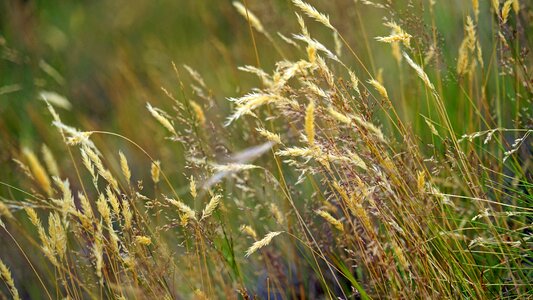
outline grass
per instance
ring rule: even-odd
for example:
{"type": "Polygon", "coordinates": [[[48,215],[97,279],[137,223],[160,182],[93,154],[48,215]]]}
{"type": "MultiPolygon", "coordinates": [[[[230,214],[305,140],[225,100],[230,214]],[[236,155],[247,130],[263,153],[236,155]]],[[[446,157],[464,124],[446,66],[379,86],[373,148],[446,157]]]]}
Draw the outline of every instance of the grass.
{"type": "MultiPolygon", "coordinates": [[[[81,95],[103,94],[106,101],[93,99],[95,108],[61,95],[77,79],[65,76],[54,64],[25,55],[36,53],[17,43],[8,25],[2,46],[6,68],[13,71],[8,80],[24,75],[33,83],[2,82],[0,96],[8,98],[26,93],[35,99],[28,107],[15,103],[2,104],[0,132],[4,138],[0,197],[1,277],[6,284],[0,292],[11,298],[137,299],[226,298],[294,299],[465,298],[486,299],[531,298],[532,250],[531,102],[533,91],[531,72],[531,6],[523,1],[462,2],[404,1],[331,1],[320,6],[298,0],[265,3],[249,1],[217,4],[221,12],[212,12],[203,4],[187,4],[180,10],[197,12],[209,34],[213,23],[225,19],[224,30],[235,33],[232,41],[221,41],[216,31],[200,54],[195,44],[180,40],[179,47],[190,47],[191,59],[200,58],[198,67],[181,57],[178,65],[164,54],[161,36],[151,41],[159,50],[147,54],[147,65],[138,67],[127,37],[110,59],[116,67],[108,83],[82,89],[81,95]],[[292,16],[275,23],[270,9],[292,16]],[[107,104],[112,104],[112,114],[104,111],[107,104]],[[34,67],[38,76],[25,75],[34,67]]],[[[137,14],[141,20],[158,9],[146,3],[129,6],[116,25],[137,14]]]]}

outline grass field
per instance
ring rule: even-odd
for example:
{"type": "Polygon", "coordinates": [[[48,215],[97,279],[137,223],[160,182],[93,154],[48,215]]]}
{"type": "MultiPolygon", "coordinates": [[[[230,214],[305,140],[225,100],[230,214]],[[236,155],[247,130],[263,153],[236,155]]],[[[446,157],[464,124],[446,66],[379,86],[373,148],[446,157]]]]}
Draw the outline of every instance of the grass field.
{"type": "Polygon", "coordinates": [[[300,0],[184,1],[120,1],[65,2],[8,0],[0,3],[0,283],[0,299],[475,299],[532,299],[533,134],[533,6],[526,0],[398,0],[345,0],[304,2],[300,0]]]}

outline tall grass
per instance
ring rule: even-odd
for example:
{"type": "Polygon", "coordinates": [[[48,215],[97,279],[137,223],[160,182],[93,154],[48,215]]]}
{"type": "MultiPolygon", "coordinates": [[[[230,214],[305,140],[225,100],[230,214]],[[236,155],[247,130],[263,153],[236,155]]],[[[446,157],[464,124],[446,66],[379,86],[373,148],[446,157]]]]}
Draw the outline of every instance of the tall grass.
{"type": "Polygon", "coordinates": [[[21,176],[16,186],[5,182],[0,209],[2,238],[19,256],[0,255],[1,277],[7,285],[1,291],[15,299],[29,297],[30,285],[40,291],[39,298],[109,299],[254,298],[269,299],[316,298],[367,299],[374,298],[479,299],[530,298],[532,271],[531,101],[533,93],[531,69],[531,5],[517,0],[484,2],[472,1],[462,7],[464,19],[454,21],[465,29],[455,48],[444,44],[452,40],[438,24],[438,18],[449,9],[449,2],[411,1],[405,6],[388,1],[356,1],[349,6],[359,14],[375,10],[385,15],[380,36],[353,36],[347,27],[356,26],[365,34],[365,18],[358,25],[323,11],[308,2],[292,0],[298,33],[282,33],[261,23],[261,14],[252,12],[246,1],[234,3],[251,43],[255,63],[238,68],[257,77],[254,87],[224,101],[216,97],[199,71],[172,63],[176,83],[161,89],[167,101],[148,101],[144,119],[129,122],[152,131],[150,151],[132,136],[66,124],[60,108],[71,103],[50,91],[40,95],[49,114],[50,126],[62,143],[57,154],[44,144],[40,153],[29,148],[12,149],[13,161],[4,168],[17,168],[21,176]],[[24,265],[23,278],[11,275],[9,264],[24,265]],[[279,60],[269,67],[262,64],[262,55],[268,53],[279,60]]]}

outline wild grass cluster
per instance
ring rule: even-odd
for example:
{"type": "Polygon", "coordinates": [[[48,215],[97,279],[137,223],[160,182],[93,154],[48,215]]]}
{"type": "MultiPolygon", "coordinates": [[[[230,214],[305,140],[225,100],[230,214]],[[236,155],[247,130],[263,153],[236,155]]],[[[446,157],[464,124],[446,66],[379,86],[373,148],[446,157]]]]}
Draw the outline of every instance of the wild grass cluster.
{"type": "Polygon", "coordinates": [[[521,0],[461,1],[462,16],[452,20],[464,30],[458,39],[445,35],[435,20],[452,4],[442,1],[408,1],[400,7],[391,1],[355,1],[348,4],[358,15],[374,10],[382,15],[381,35],[353,39],[349,26],[365,32],[364,17],[359,24],[327,14],[328,5],[292,0],[286,13],[295,24],[295,33],[264,25],[247,1],[232,3],[242,31],[249,35],[253,59],[245,66],[231,66],[246,74],[252,88],[220,98],[202,74],[209,71],[170,61],[172,84],[162,86],[159,94],[148,96],[143,117],[127,121],[150,132],[150,151],[131,135],[64,121],[76,106],[58,93],[42,89],[36,96],[54,144],[45,140],[37,148],[21,144],[7,150],[11,157],[0,169],[13,170],[12,181],[1,181],[0,238],[12,251],[0,253],[0,276],[5,284],[0,290],[0,296],[16,299],[499,299],[528,299],[533,297],[532,222],[533,213],[532,154],[532,4],[521,0]],[[265,63],[264,54],[277,58],[270,66],[265,63]]]}

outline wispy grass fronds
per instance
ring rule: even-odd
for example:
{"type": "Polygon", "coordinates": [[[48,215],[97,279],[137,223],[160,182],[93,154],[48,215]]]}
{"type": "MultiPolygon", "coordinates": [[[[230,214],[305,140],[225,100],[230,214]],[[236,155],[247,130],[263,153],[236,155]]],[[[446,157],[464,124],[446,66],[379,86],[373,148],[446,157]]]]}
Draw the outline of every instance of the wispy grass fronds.
{"type": "Polygon", "coordinates": [[[303,1],[299,0],[292,0],[293,4],[299,8],[306,14],[310,17],[316,20],[316,21],[333,30],[335,30],[335,29],[331,24],[328,16],[322,13],[321,13],[315,8],[309,4],[303,1]]]}
{"type": "Polygon", "coordinates": [[[148,110],[157,121],[171,133],[174,135],[178,135],[177,134],[172,124],[168,118],[162,115],[161,111],[151,106],[150,103],[147,103],[146,106],[148,110]]]}
{"type": "Polygon", "coordinates": [[[220,195],[216,195],[211,198],[211,199],[202,212],[202,216],[200,219],[200,221],[210,217],[213,213],[220,203],[221,196],[220,195]]]}
{"type": "Polygon", "coordinates": [[[258,250],[270,244],[273,238],[277,236],[283,232],[281,231],[277,232],[271,232],[267,234],[266,234],[264,238],[254,243],[246,252],[245,257],[249,257],[250,255],[254,253],[258,250]]]}
{"type": "Polygon", "coordinates": [[[18,290],[15,285],[13,278],[9,269],[1,259],[0,262],[0,274],[2,279],[8,287],[12,297],[15,300],[21,300],[18,290]]]}
{"type": "Polygon", "coordinates": [[[320,216],[324,219],[339,231],[344,231],[344,227],[342,223],[331,215],[331,214],[326,211],[322,210],[316,210],[315,213],[320,216]]]}

